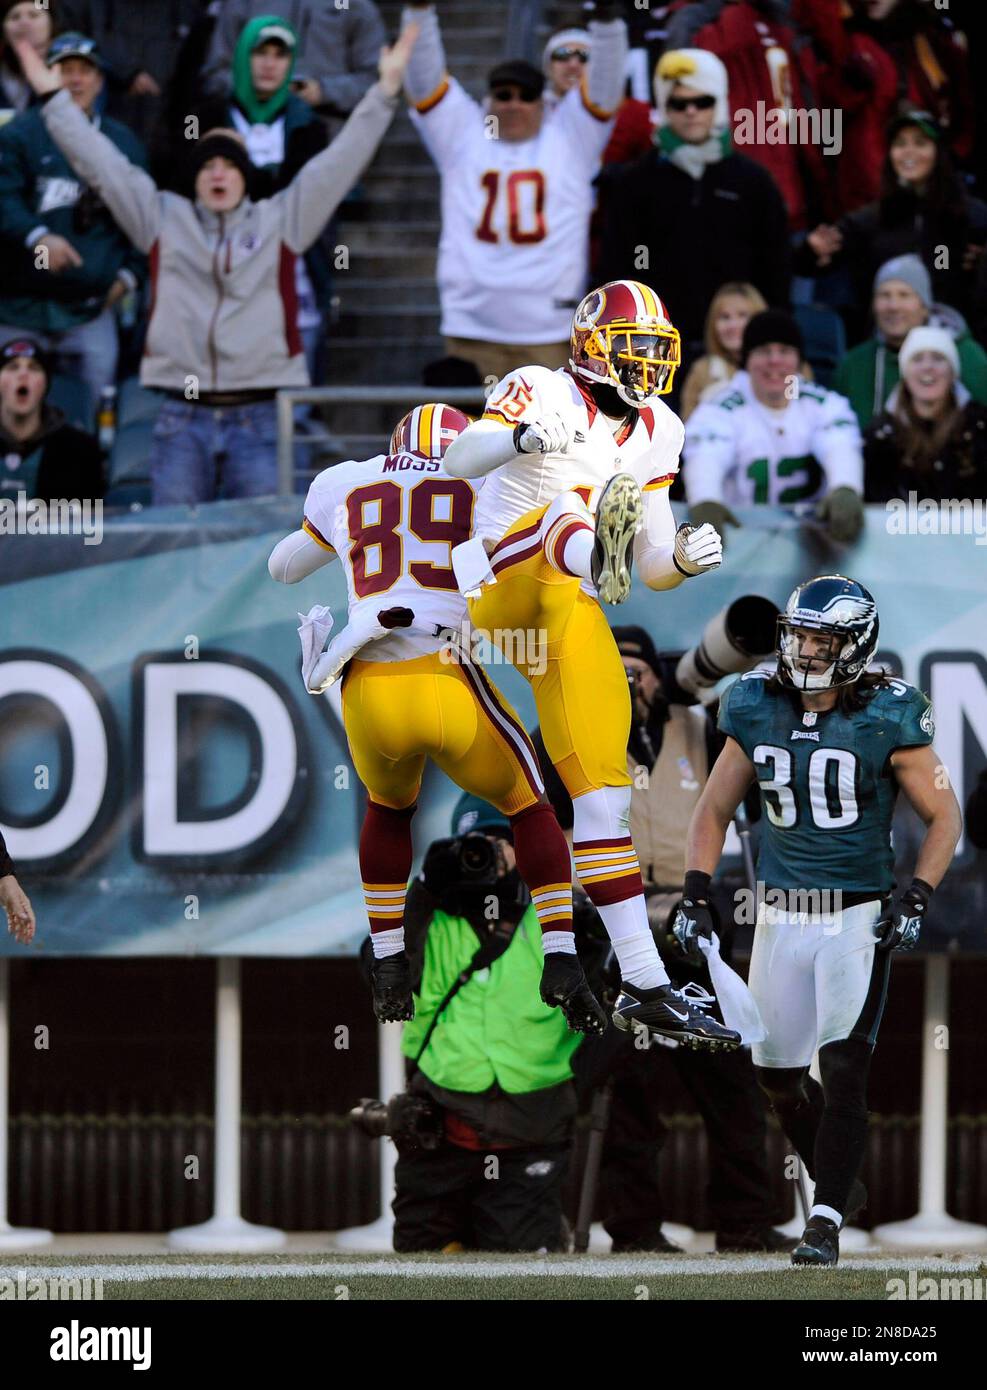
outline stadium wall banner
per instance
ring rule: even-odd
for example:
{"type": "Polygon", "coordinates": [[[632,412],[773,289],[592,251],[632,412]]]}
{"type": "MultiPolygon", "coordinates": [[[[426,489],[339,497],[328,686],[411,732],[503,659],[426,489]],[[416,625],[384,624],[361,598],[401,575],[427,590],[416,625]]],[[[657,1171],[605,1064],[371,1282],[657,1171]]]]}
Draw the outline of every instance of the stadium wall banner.
{"type": "MultiPolygon", "coordinates": [[[[27,948],[0,932],[0,952],[12,955],[345,955],[353,952],[366,929],[356,849],[364,795],[351,765],[341,724],[338,688],[313,698],[300,680],[296,613],[322,601],[345,619],[345,586],[335,563],[291,589],[272,582],[265,561],[277,540],[301,522],[297,498],[223,503],[106,518],[99,543],[72,534],[7,535],[0,542],[0,825],[39,919],[38,941],[27,948]]],[[[612,619],[649,628],[660,650],[688,647],[718,608],[743,593],[760,593],[783,605],[794,584],[816,573],[848,572],[873,590],[881,611],[882,656],[896,671],[931,694],[937,722],[936,744],[962,805],[987,757],[987,590],[984,549],[969,535],[897,534],[883,509],[870,508],[865,536],[851,549],[835,549],[813,525],[764,507],[742,513],[743,529],[730,532],[723,569],[662,595],[637,586],[612,619]]],[[[962,842],[953,870],[934,900],[923,946],[985,951],[985,856],[962,842]]],[[[428,770],[415,826],[416,853],[448,830],[457,789],[432,768],[428,770]]],[[[512,668],[494,659],[487,668],[531,729],[536,717],[529,687],[512,668]]],[[[911,812],[896,819],[896,844],[908,873],[921,827],[911,812]]]]}

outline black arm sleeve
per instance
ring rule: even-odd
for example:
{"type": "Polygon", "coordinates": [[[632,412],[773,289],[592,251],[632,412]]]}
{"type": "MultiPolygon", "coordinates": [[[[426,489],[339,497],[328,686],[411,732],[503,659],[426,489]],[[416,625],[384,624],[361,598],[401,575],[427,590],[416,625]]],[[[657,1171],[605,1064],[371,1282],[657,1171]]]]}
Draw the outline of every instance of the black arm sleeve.
{"type": "Polygon", "coordinates": [[[14,867],[6,848],[2,833],[0,833],[0,878],[14,874],[14,867]]]}

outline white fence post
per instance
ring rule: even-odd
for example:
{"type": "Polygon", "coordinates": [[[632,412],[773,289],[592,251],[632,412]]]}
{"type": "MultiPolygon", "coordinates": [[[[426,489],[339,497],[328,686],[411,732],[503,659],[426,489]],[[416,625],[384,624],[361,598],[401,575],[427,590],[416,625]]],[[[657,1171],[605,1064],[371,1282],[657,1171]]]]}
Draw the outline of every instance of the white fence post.
{"type": "MultiPolygon", "coordinates": [[[[391,1206],[395,1190],[394,1173],[398,1154],[391,1139],[381,1139],[380,1143],[380,1188],[381,1214],[375,1221],[363,1226],[349,1228],[333,1233],[332,1239],[335,1247],[356,1251],[379,1251],[392,1249],[393,1231],[393,1217],[391,1206]]],[[[386,1102],[394,1094],[405,1089],[404,1061],[401,1049],[402,1026],[378,1024],[379,1098],[386,1102]]]]}
{"type": "Polygon", "coordinates": [[[948,1034],[950,957],[945,954],[930,954],[925,960],[925,994],[923,1032],[920,1148],[920,1182],[919,1213],[907,1220],[883,1225],[875,1229],[874,1236],[881,1244],[903,1249],[938,1250],[977,1249],[987,1244],[987,1227],[959,1221],[948,1215],[945,1207],[948,1127],[948,1034]]]}
{"type": "Polygon", "coordinates": [[[282,1249],[287,1244],[284,1232],[244,1221],[240,1214],[241,1048],[242,1037],[241,1012],[240,964],[239,958],[220,956],[217,962],[214,1156],[214,1215],[205,1223],[172,1231],[166,1238],[169,1249],[208,1252],[258,1252],[282,1249]]]}

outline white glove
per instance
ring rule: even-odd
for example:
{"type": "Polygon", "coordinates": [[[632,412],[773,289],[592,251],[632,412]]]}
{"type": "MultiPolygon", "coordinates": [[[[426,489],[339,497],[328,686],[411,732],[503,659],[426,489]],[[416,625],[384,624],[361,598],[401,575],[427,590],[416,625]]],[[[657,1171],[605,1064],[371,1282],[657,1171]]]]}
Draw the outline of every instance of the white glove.
{"type": "Polygon", "coordinates": [[[298,630],[302,648],[302,674],[306,689],[311,694],[320,694],[334,683],[347,663],[366,644],[385,636],[391,629],[380,622],[373,612],[364,612],[343,627],[323,652],[322,647],[332,626],[332,617],[329,609],[317,604],[307,615],[299,615],[303,622],[298,630]]]}
{"type": "Polygon", "coordinates": [[[570,433],[568,425],[559,412],[552,412],[530,422],[524,422],[516,426],[514,433],[514,446],[518,453],[566,453],[570,442],[570,433]]]}
{"type": "Polygon", "coordinates": [[[302,676],[307,690],[312,672],[322,653],[334,622],[331,610],[323,605],[314,605],[307,614],[298,613],[300,624],[298,631],[302,649],[302,676]]]}
{"type": "Polygon", "coordinates": [[[674,548],[674,563],[681,572],[688,576],[694,576],[716,568],[722,563],[722,540],[717,530],[709,523],[704,523],[697,528],[683,523],[676,532],[674,548]]]}

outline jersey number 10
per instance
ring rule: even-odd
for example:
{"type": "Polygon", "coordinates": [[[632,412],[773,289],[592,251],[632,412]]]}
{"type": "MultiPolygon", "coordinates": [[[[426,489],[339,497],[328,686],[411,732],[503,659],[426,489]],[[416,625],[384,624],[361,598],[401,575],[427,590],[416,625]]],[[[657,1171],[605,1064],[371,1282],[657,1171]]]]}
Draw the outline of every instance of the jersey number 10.
{"type": "Polygon", "coordinates": [[[408,490],[389,480],[358,487],[348,494],[345,505],[351,547],[349,555],[355,593],[360,598],[385,592],[401,578],[404,571],[404,542],[401,534],[403,503],[407,497],[406,530],[420,541],[448,544],[450,552],[450,564],[443,565],[424,560],[411,562],[406,570],[422,588],[452,590],[458,588],[451,565],[451,548],[470,538],[475,497],[474,489],[464,480],[426,479],[408,490]],[[447,498],[444,517],[434,516],[436,499],[447,498]]]}
{"type": "MultiPolygon", "coordinates": [[[[522,245],[540,242],[547,235],[544,210],[545,198],[545,180],[541,170],[516,170],[506,178],[506,190],[508,214],[508,238],[513,243],[522,245]],[[531,185],[531,194],[524,201],[532,205],[528,210],[533,213],[533,225],[522,228],[522,190],[527,185],[531,185]]],[[[500,239],[492,221],[500,189],[501,172],[490,169],[481,176],[481,185],[486,193],[487,199],[483,214],[475,235],[480,241],[497,244],[500,239]]]]}

